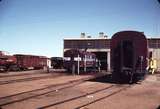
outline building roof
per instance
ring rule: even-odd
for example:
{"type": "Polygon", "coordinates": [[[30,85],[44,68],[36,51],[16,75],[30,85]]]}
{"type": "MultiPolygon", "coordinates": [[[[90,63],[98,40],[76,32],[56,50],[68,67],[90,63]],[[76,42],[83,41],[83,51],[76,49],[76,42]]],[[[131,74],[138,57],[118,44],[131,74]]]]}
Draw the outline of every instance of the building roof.
{"type": "MultiPolygon", "coordinates": [[[[85,37],[87,38],[65,38],[62,40],[107,40],[105,39],[111,40],[111,38],[89,38],[85,37]]],[[[160,38],[146,38],[149,40],[160,40],[160,38]]]]}
{"type": "MultiPolygon", "coordinates": [[[[64,40],[105,40],[109,38],[64,38],[64,40]]],[[[109,40],[110,40],[110,39],[109,40]]]]}

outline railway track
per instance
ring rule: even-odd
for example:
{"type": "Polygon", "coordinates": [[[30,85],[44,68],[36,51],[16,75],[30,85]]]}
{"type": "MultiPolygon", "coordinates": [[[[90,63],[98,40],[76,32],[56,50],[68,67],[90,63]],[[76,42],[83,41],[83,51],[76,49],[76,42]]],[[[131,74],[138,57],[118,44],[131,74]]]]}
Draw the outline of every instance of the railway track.
{"type": "Polygon", "coordinates": [[[0,98],[0,107],[4,107],[3,106],[18,102],[24,101],[32,98],[40,96],[54,92],[58,90],[62,90],[64,89],[73,87],[79,84],[81,84],[90,79],[92,79],[95,77],[89,77],[81,79],[80,79],[67,82],[68,83],[55,84],[42,88],[30,91],[20,93],[16,94],[3,97],[0,98]]]}
{"type": "Polygon", "coordinates": [[[116,94],[120,93],[120,92],[125,90],[131,87],[130,85],[125,86],[123,85],[112,85],[108,86],[104,88],[97,90],[84,94],[83,94],[79,96],[74,97],[67,99],[57,102],[56,102],[52,104],[37,108],[40,109],[51,109],[55,107],[61,109],[59,108],[63,108],[63,106],[57,107],[60,105],[64,105],[62,104],[68,103],[68,105],[70,104],[74,104],[74,102],[81,101],[83,101],[84,100],[85,102],[80,105],[74,107],[74,106],[70,108],[79,109],[83,109],[84,107],[97,102],[107,98],[116,94]],[[84,99],[86,99],[87,96],[96,96],[98,94],[105,95],[100,97],[99,97],[89,101],[89,102],[86,103],[86,101],[84,99]],[[111,91],[112,90],[114,91],[111,91]]]}
{"type": "MultiPolygon", "coordinates": [[[[13,79],[5,81],[0,81],[0,85],[2,85],[14,83],[20,82],[31,81],[43,79],[54,78],[59,77],[57,76],[62,76],[62,74],[52,75],[48,74],[50,75],[40,76],[32,77],[28,77],[20,79],[15,79],[11,80],[13,79]]],[[[32,75],[33,75],[33,74],[32,73],[32,75]]]]}
{"type": "Polygon", "coordinates": [[[46,74],[46,72],[41,72],[43,71],[40,72],[28,73],[15,74],[13,74],[7,75],[9,74],[5,75],[0,75],[0,78],[10,77],[19,76],[25,76],[29,75],[42,74],[46,74]]]}
{"type": "Polygon", "coordinates": [[[122,88],[116,91],[115,91],[112,93],[103,97],[97,99],[85,104],[79,106],[74,109],[80,109],[84,108],[84,107],[89,105],[92,104],[96,103],[97,102],[105,99],[109,97],[117,94],[121,92],[122,91],[126,90],[127,89],[131,87],[129,86],[125,86],[127,87],[122,87],[122,88]]]}

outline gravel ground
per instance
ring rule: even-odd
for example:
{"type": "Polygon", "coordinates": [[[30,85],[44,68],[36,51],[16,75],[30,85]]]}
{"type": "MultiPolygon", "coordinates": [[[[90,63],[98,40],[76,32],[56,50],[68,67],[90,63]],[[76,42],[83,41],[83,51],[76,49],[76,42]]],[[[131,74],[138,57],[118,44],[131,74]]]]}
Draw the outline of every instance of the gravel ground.
{"type": "Polygon", "coordinates": [[[44,70],[31,70],[27,71],[22,71],[10,72],[6,72],[0,73],[0,77],[8,76],[17,75],[23,75],[27,74],[40,73],[46,73],[46,71],[44,70]]]}
{"type": "MultiPolygon", "coordinates": [[[[44,109],[74,109],[78,107],[82,109],[157,109],[160,104],[160,76],[158,75],[149,75],[146,79],[140,83],[132,85],[131,86],[126,84],[120,85],[114,84],[114,83],[95,81],[87,81],[80,84],[78,84],[72,87],[67,88],[60,90],[58,90],[28,99],[20,102],[12,103],[8,105],[2,106],[2,109],[37,109],[40,107],[44,107],[44,109]],[[126,89],[124,90],[120,90],[124,88],[126,89]],[[119,93],[114,93],[117,92],[119,93]]],[[[4,97],[10,95],[33,90],[55,84],[67,83],[67,82],[75,80],[90,77],[94,75],[84,75],[74,76],[68,75],[64,75],[60,77],[46,79],[42,80],[31,81],[18,83],[4,85],[0,85],[0,97],[4,97]]],[[[30,93],[33,94],[34,96],[34,93],[30,93]]],[[[9,98],[12,99],[14,98],[9,98]]]]}
{"type": "Polygon", "coordinates": [[[106,99],[104,99],[88,106],[87,106],[82,109],[158,109],[158,108],[160,105],[160,81],[159,81],[157,76],[155,75],[151,75],[147,77],[147,79],[140,84],[137,84],[130,88],[126,90],[121,92],[121,93],[114,95],[106,99]]]}

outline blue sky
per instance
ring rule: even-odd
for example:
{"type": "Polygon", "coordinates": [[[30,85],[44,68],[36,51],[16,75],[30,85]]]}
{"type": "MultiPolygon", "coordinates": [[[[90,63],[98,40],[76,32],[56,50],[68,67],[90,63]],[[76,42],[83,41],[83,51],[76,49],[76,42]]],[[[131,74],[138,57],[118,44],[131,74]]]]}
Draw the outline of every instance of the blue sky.
{"type": "Polygon", "coordinates": [[[16,53],[21,53],[38,55],[55,56],[62,56],[63,52],[63,38],[78,38],[81,32],[85,32],[87,35],[91,35],[93,37],[98,37],[98,32],[104,32],[110,37],[115,33],[119,31],[126,30],[133,30],[142,31],[149,37],[160,37],[160,4],[155,0],[2,0],[0,3],[0,50],[7,51],[13,54],[16,53]]]}

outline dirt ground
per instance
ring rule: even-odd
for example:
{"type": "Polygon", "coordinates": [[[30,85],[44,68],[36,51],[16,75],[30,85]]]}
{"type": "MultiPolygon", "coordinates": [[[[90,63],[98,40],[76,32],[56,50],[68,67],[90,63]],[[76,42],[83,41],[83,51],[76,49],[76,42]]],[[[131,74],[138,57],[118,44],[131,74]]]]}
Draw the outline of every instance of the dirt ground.
{"type": "MultiPolygon", "coordinates": [[[[47,91],[26,93],[28,94],[21,96],[8,97],[8,98],[3,100],[4,97],[11,95],[34,90],[48,86],[53,85],[65,83],[76,80],[91,77],[94,75],[81,75],[77,76],[67,75],[62,75],[62,76],[54,78],[48,78],[40,80],[30,81],[24,81],[24,82],[0,85],[0,105],[2,109],[157,109],[160,105],[160,75],[150,75],[143,81],[137,84],[129,85],[127,84],[119,85],[105,81],[88,80],[78,84],[64,88],[63,89],[64,86],[48,88],[47,91]],[[3,103],[10,101],[14,101],[15,100],[20,100],[16,102],[11,102],[7,104],[3,105],[3,103]],[[23,100],[23,98],[28,97],[26,96],[30,96],[34,96],[23,100]],[[36,93],[37,94],[40,93],[37,97],[36,93]]],[[[9,79],[7,76],[7,80],[9,79]]],[[[4,80],[4,78],[1,79],[4,80]]]]}
{"type": "Polygon", "coordinates": [[[120,109],[160,109],[160,81],[156,80],[155,77],[156,79],[155,75],[153,76],[149,76],[146,80],[139,84],[137,84],[128,89],[108,98],[104,99],[93,104],[89,105],[83,108],[86,109],[120,109]]]}

